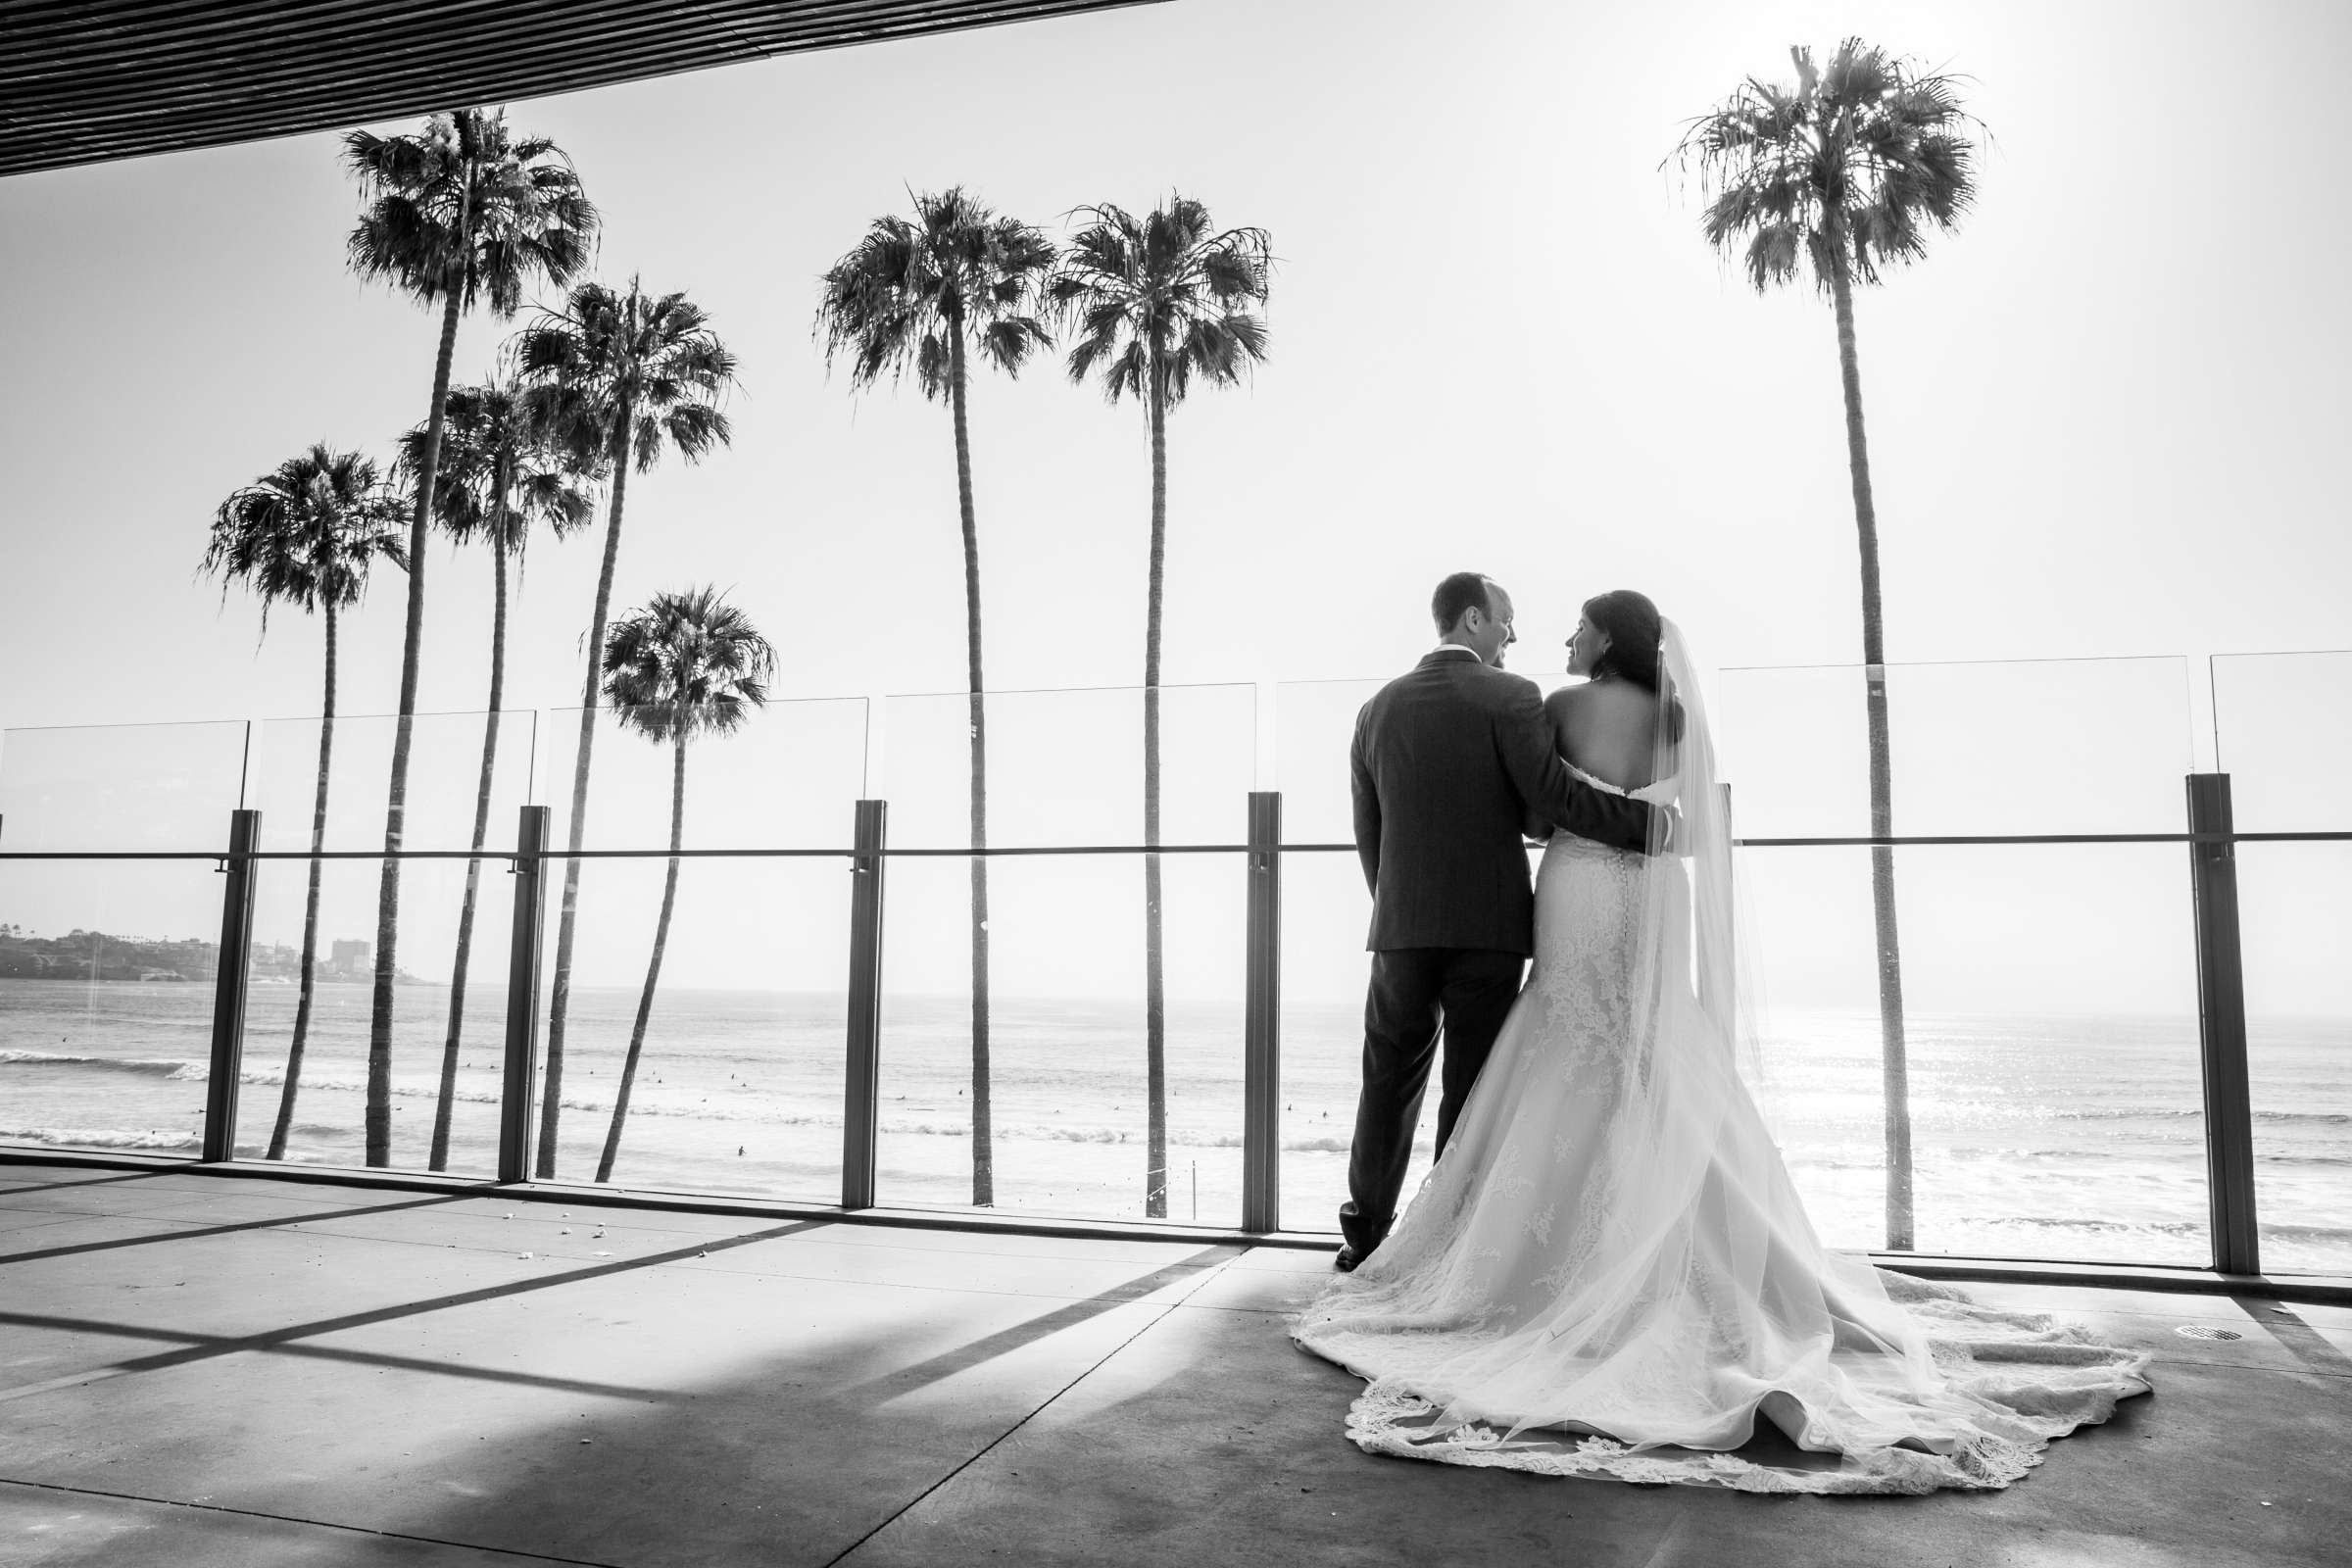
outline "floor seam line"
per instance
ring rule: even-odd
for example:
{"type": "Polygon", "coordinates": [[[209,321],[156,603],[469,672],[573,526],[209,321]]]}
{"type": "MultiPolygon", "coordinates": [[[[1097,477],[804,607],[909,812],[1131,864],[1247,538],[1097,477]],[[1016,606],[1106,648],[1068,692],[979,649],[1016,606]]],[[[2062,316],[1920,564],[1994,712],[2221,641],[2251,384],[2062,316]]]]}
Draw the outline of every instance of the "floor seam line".
{"type": "Polygon", "coordinates": [[[2151,1366],[2175,1365],[2207,1367],[2226,1370],[2295,1377],[2304,1376],[2328,1378],[2341,1381],[2352,1380],[2352,1371],[2337,1371],[2303,1365],[2289,1368],[2255,1365],[2241,1362],[2230,1362],[2172,1356],[2153,1356],[2151,1366]]]}
{"type": "Polygon", "coordinates": [[[1203,1270],[1202,1275],[1179,1299],[1162,1304],[1157,1312],[1019,1419],[824,1563],[824,1568],[834,1568],[1009,1439],[1173,1312],[1209,1278],[1231,1266],[1231,1258],[1203,1270]]]}
{"type": "MultiPolygon", "coordinates": [[[[299,1234],[315,1238],[370,1245],[406,1246],[433,1251],[454,1250],[489,1257],[514,1255],[514,1249],[419,1241],[407,1238],[367,1236],[331,1230],[298,1230],[298,1223],[279,1234],[299,1234]]],[[[1044,1293],[952,1286],[918,1282],[866,1281],[862,1283],[953,1294],[975,1294],[1073,1300],[1094,1299],[1092,1296],[1054,1297],[1044,1293]]],[[[714,1270],[741,1276],[799,1280],[813,1283],[838,1283],[836,1277],[735,1269],[714,1270]]],[[[593,1265],[597,1258],[564,1253],[548,1253],[548,1258],[593,1265]]],[[[733,1242],[745,1232],[710,1236],[712,1242],[733,1242]]],[[[660,1266],[690,1266],[701,1259],[673,1259],[660,1266]]],[[[661,1235],[692,1237],[698,1233],[666,1230],[661,1235]]],[[[154,1241],[177,1240],[183,1238],[158,1237],[154,1241]]],[[[0,1265],[13,1260],[6,1256],[0,1256],[0,1265]]],[[[1225,1266],[1221,1263],[1201,1267],[1211,1269],[1225,1266]]],[[[827,1244],[845,1246],[860,1244],[827,1244]]]]}
{"type": "Polygon", "coordinates": [[[630,1568],[627,1564],[485,1545],[473,1543],[225,1505],[0,1476],[0,1483],[56,1493],[111,1498],[172,1508],[182,1508],[261,1519],[315,1528],[448,1546],[529,1560],[570,1565],[574,1568],[630,1568]]]}
{"type": "MultiPolygon", "coordinates": [[[[1030,1299],[1046,1299],[1069,1302],[1098,1299],[1100,1295],[1078,1294],[1064,1296],[1053,1293],[941,1284],[917,1280],[902,1281],[846,1279],[839,1276],[724,1268],[697,1271],[715,1272],[738,1278],[761,1278],[820,1285],[851,1283],[885,1289],[903,1289],[952,1295],[974,1295],[1030,1299]]],[[[454,1250],[488,1258],[515,1256],[514,1250],[418,1242],[398,1238],[360,1237],[324,1232],[303,1233],[343,1242],[413,1247],[434,1251],[454,1250]]],[[[593,1266],[600,1260],[592,1254],[548,1253],[549,1260],[593,1266]]],[[[693,1269],[699,1258],[674,1258],[653,1267],[693,1269]]],[[[1212,1269],[1224,1266],[1212,1263],[1201,1268],[1212,1269]]],[[[10,1260],[0,1256],[0,1265],[10,1260]]],[[[734,1240],[732,1236],[713,1240],[734,1240]]]]}

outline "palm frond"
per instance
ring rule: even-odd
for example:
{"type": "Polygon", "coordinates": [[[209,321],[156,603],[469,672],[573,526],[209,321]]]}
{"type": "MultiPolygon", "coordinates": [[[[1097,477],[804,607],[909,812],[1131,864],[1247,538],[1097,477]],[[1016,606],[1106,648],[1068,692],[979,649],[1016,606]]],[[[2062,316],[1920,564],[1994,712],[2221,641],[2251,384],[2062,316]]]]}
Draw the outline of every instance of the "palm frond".
{"type": "Polygon", "coordinates": [[[655,742],[670,744],[686,743],[702,735],[733,733],[766,701],[775,660],[773,648],[739,608],[727,604],[716,589],[709,586],[677,592],[657,592],[644,608],[621,617],[610,628],[600,659],[604,694],[622,724],[655,742]]]}
{"type": "Polygon", "coordinates": [[[363,598],[371,564],[380,560],[406,569],[404,507],[382,481],[374,462],[358,453],[336,451],[320,442],[232,494],[217,508],[199,572],[220,577],[224,589],[241,582],[262,601],[265,632],[270,608],[287,604],[309,614],[328,605],[344,608],[363,598]]]}
{"type": "Polygon", "coordinates": [[[674,450],[691,463],[731,440],[731,426],[719,405],[735,384],[737,361],[710,325],[707,312],[681,292],[653,296],[633,276],[624,290],[590,282],[571,289],[561,309],[546,309],[513,340],[513,360],[526,384],[525,402],[542,443],[585,476],[615,455],[623,455],[642,472],[655,466],[664,450],[674,450]]]}
{"type": "MultiPolygon", "coordinates": [[[[535,523],[544,522],[560,537],[586,521],[592,509],[586,488],[597,466],[580,464],[547,423],[529,389],[505,380],[451,388],[444,403],[442,443],[436,468],[434,523],[459,545],[488,539],[519,556],[535,523]]],[[[399,437],[391,477],[396,482],[414,487],[428,434],[421,424],[399,437]]]]}
{"type": "Polygon", "coordinates": [[[1082,220],[1043,292],[1054,320],[1073,338],[1065,364],[1073,382],[1098,376],[1107,402],[1157,393],[1163,410],[1180,404],[1197,375],[1213,385],[1230,385],[1266,357],[1263,321],[1238,307],[1264,303],[1270,295],[1271,238],[1265,229],[1252,227],[1216,231],[1206,205],[1174,191],[1158,207],[1140,217],[1110,203],[1082,208],[1072,216],[1082,220]]]}
{"type": "Polygon", "coordinates": [[[1738,255],[1751,284],[1761,290],[1792,281],[1806,270],[1824,291],[1838,271],[1863,284],[1879,281],[1884,268],[1924,258],[1929,231],[1951,231],[1973,204],[1976,187],[1975,146],[1962,131],[1978,123],[1961,109],[1957,77],[1932,73],[1858,38],[1847,37],[1821,66],[1803,46],[1791,50],[1794,85],[1770,84],[1752,78],[1689,126],[1669,161],[1696,173],[1707,200],[1700,225],[1708,243],[1727,256],[1738,255]]]}
{"type": "Polygon", "coordinates": [[[1051,342],[1050,328],[1032,310],[1053,274],[1057,252],[1042,231],[1013,218],[999,216],[958,187],[915,196],[913,216],[888,215],[873,220],[862,239],[823,274],[813,330],[829,367],[847,362],[854,392],[911,373],[926,400],[944,400],[952,391],[958,345],[973,349],[1007,374],[1016,374],[1033,353],[1051,342]]]}
{"type": "Polygon", "coordinates": [[[426,303],[457,294],[464,310],[485,301],[502,318],[514,315],[531,281],[567,284],[592,257],[601,220],[564,154],[550,139],[513,137],[500,111],[468,109],[430,118],[419,133],[384,137],[357,130],[344,138],[344,164],[360,185],[364,212],[346,243],[349,265],[364,278],[390,282],[426,303]]]}

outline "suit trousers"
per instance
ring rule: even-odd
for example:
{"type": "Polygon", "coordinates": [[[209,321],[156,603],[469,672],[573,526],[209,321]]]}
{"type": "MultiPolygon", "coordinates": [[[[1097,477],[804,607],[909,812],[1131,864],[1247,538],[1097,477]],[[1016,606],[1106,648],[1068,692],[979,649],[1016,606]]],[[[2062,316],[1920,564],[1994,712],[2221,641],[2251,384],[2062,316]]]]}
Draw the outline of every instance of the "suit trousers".
{"type": "Polygon", "coordinates": [[[1405,1178],[1425,1089],[1443,1035],[1444,1054],[1435,1146],[1440,1154],[1518,994],[1526,960],[1519,954],[1480,949],[1415,948],[1374,952],[1366,1007],[1362,1085],[1349,1160],[1349,1198],[1339,1212],[1344,1239],[1359,1257],[1376,1249],[1392,1227],[1405,1178]]]}

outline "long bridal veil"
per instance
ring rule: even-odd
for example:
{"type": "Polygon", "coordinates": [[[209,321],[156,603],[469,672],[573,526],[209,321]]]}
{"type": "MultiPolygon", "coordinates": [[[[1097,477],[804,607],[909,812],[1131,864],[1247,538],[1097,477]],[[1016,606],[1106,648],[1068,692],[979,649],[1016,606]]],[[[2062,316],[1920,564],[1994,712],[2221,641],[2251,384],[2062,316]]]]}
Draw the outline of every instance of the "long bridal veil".
{"type": "Polygon", "coordinates": [[[1982,1309],[1958,1294],[1826,1250],[1817,1238],[1757,1105],[1758,1035],[1743,1006],[1730,820],[1699,682],[1681,634],[1666,623],[1653,784],[1630,793],[1681,810],[1673,853],[1642,858],[1564,836],[1548,847],[1539,880],[1536,967],[1446,1149],[1392,1236],[1351,1275],[1339,1277],[1293,1328],[1298,1343],[1370,1380],[1349,1417],[1349,1435],[1373,1451],[1548,1472],[1800,1492],[1906,1492],[2006,1485],[2034,1464],[2049,1439],[2110,1414],[2117,1398],[2145,1390],[2144,1359],[2039,1317],[1982,1309]],[[1803,1451],[1761,1463],[1730,1454],[1756,1434],[1759,1414],[1803,1451]]]}

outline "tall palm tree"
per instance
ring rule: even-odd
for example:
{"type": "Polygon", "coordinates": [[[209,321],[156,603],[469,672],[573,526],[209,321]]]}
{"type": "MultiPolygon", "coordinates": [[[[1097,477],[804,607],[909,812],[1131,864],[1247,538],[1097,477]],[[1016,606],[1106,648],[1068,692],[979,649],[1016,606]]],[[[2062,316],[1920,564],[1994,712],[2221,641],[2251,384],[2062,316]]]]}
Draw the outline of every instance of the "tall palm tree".
{"type": "MultiPolygon", "coordinates": [[[[1270,237],[1263,228],[1215,229],[1204,204],[1173,192],[1166,201],[1142,220],[1111,204],[1084,209],[1087,223],[1069,243],[1048,290],[1059,321],[1076,334],[1066,362],[1073,383],[1097,373],[1108,403],[1133,396],[1147,416],[1152,483],[1144,687],[1144,833],[1147,847],[1160,843],[1160,683],[1166,514],[1166,420],[1198,377],[1211,386],[1231,386],[1266,356],[1267,328],[1249,307],[1265,305],[1269,292],[1270,237]]],[[[1147,1215],[1164,1218],[1167,1203],[1164,960],[1160,857],[1145,857],[1147,975],[1147,1215]]]]}
{"type": "Polygon", "coordinates": [[[399,499],[381,485],[374,462],[357,453],[333,451],[320,442],[223,500],[216,514],[200,570],[229,583],[242,581],[262,600],[264,634],[271,604],[289,605],[323,617],[324,676],[312,843],[301,950],[297,1007],[278,1112],[267,1150],[267,1158],[282,1159],[292,1122],[314,1004],[318,922],[336,705],[339,612],[362,600],[372,564],[380,560],[405,567],[399,499]]]}
{"type": "Polygon", "coordinates": [[[571,289],[561,311],[544,311],[514,339],[515,362],[528,382],[534,416],[576,463],[604,463],[611,479],[607,530],[587,644],[589,654],[575,762],[564,877],[545,1053],[536,1176],[554,1177],[584,827],[604,646],[630,469],[648,473],[669,449],[691,463],[731,440],[731,426],[716,402],[735,381],[736,359],[710,327],[705,312],[682,294],[651,295],[634,276],[623,290],[590,282],[571,289]]]}
{"type": "Polygon", "coordinates": [[[457,327],[462,315],[485,302],[497,318],[512,318],[534,279],[563,285],[589,261],[599,220],[568,160],[551,140],[512,136],[500,111],[468,109],[432,117],[420,133],[383,137],[358,130],[345,137],[345,163],[361,187],[364,210],[347,242],[348,265],[364,278],[383,280],[443,312],[425,439],[419,458],[408,554],[411,563],[398,713],[387,797],[385,851],[379,893],[365,1120],[367,1164],[383,1166],[390,1159],[390,1055],[403,824],[422,629],[425,546],[457,327]]]}
{"type": "MultiPolygon", "coordinates": [[[[913,371],[924,399],[949,402],[952,414],[965,584],[970,752],[969,816],[971,849],[987,849],[986,755],[980,574],[967,418],[968,362],[972,349],[1011,376],[1052,338],[1032,313],[1056,254],[1042,230],[1008,217],[1000,217],[956,187],[915,197],[913,218],[890,215],[874,219],[862,240],[825,273],[816,323],[829,364],[848,358],[854,391],[913,371]]],[[[991,1109],[988,869],[983,854],[970,858],[973,1203],[993,1205],[993,1122],[991,1109]]]]}
{"type": "Polygon", "coordinates": [[[773,649],[740,609],[725,603],[715,588],[705,587],[680,593],[657,593],[646,607],[612,625],[603,648],[604,692],[621,725],[673,750],[673,778],[669,856],[654,944],[595,1180],[611,1180],[661,972],[677,893],[688,746],[698,736],[732,734],[764,701],[774,662],[773,649]]]}
{"type": "MultiPolygon", "coordinates": [[[[1690,128],[1676,156],[1695,166],[1709,199],[1702,221],[1705,238],[1720,251],[1740,254],[1749,280],[1759,292],[1808,276],[1834,307],[1860,564],[1873,838],[1891,836],[1890,748],[1877,521],[1863,417],[1853,309],[1854,285],[1879,283],[1884,269],[1923,259],[1931,232],[1953,230],[1976,197],[1975,147],[1963,132],[1976,123],[1960,107],[1955,78],[1931,73],[1850,37],[1820,70],[1806,47],[1791,48],[1795,84],[1770,84],[1751,78],[1690,128]]],[[[1891,847],[1872,849],[1874,909],[1884,1050],[1887,1247],[1906,1250],[1913,1242],[1912,1166],[1903,1002],[1891,847]]]]}
{"type": "MultiPolygon", "coordinates": [[[[593,511],[585,470],[548,439],[519,389],[507,380],[450,389],[445,399],[434,512],[443,533],[460,545],[486,541],[493,560],[494,603],[486,719],[472,836],[456,944],[447,1026],[428,1168],[443,1171],[447,1162],[483,846],[486,841],[503,708],[504,657],[509,606],[509,557],[520,563],[534,524],[544,522],[559,539],[589,522],[593,511]]],[[[429,425],[419,425],[402,435],[394,472],[412,482],[421,473],[431,436],[429,425]]]]}

